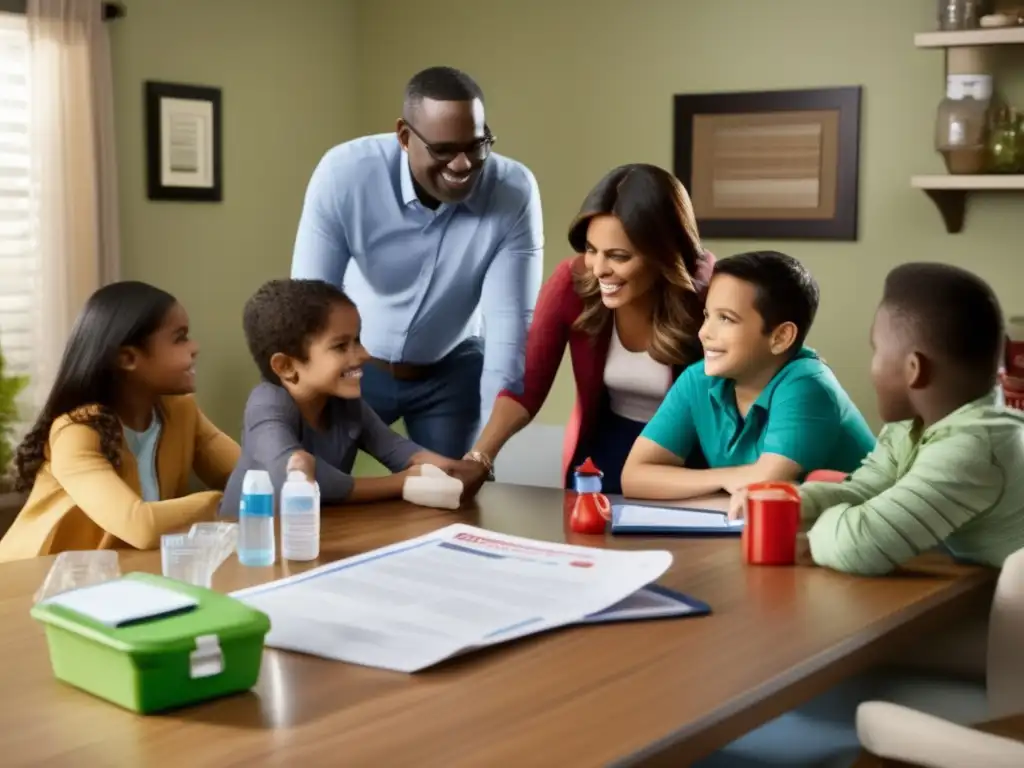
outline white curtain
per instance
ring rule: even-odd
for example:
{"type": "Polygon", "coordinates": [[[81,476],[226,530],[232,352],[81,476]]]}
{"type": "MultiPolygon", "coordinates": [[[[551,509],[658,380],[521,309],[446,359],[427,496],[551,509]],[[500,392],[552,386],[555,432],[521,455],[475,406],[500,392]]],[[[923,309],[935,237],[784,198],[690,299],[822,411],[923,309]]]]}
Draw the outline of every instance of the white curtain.
{"type": "Polygon", "coordinates": [[[38,405],[46,398],[73,321],[92,291],[118,278],[120,260],[112,76],[108,31],[103,21],[102,0],[27,0],[31,106],[30,135],[33,202],[38,212],[39,277],[37,339],[37,360],[33,391],[38,405]]]}

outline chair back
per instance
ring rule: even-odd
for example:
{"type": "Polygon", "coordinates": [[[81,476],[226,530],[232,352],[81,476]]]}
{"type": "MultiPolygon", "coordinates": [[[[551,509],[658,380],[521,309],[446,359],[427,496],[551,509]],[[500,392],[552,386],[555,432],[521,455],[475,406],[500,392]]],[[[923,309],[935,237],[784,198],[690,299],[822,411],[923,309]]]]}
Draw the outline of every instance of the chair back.
{"type": "Polygon", "coordinates": [[[1005,560],[997,584],[991,612],[988,637],[987,672],[987,692],[990,712],[989,716],[994,719],[1024,713],[1024,616],[1024,548],[1015,552],[1005,560]]]}

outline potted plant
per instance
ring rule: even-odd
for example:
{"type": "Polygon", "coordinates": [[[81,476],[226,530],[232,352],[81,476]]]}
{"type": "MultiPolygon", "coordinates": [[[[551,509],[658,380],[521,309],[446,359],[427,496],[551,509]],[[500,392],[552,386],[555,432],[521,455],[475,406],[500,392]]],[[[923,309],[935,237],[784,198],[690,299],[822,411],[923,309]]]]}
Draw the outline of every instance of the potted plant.
{"type": "Polygon", "coordinates": [[[16,398],[28,383],[27,376],[8,376],[5,369],[6,363],[1,349],[0,352],[0,536],[4,533],[20,510],[24,502],[24,494],[15,493],[12,472],[12,466],[14,455],[13,439],[14,435],[14,427],[19,415],[16,398]]]}

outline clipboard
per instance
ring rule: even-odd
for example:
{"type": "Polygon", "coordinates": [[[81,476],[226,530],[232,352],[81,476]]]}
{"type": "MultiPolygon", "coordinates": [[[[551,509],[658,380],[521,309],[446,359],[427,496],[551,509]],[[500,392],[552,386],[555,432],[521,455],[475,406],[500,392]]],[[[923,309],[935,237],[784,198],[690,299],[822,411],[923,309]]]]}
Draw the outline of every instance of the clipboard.
{"type": "Polygon", "coordinates": [[[709,536],[736,537],[742,535],[744,520],[729,521],[726,512],[692,507],[662,507],[632,503],[621,503],[612,505],[611,533],[616,534],[690,536],[709,536]]]}
{"type": "Polygon", "coordinates": [[[604,610],[586,617],[576,624],[583,625],[677,618],[691,618],[709,615],[712,611],[709,605],[688,595],[654,584],[650,584],[618,603],[604,610]]]}

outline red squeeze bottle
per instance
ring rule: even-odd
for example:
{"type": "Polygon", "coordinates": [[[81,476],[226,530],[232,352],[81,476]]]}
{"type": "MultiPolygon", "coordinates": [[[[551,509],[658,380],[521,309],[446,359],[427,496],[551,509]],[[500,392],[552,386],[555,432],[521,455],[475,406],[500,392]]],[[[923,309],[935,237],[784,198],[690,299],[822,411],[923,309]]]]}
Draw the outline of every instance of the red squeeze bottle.
{"type": "Polygon", "coordinates": [[[589,457],[574,470],[574,482],[577,495],[570,519],[570,527],[573,532],[585,534],[604,534],[610,513],[610,502],[602,492],[601,479],[603,475],[589,457]]]}
{"type": "Polygon", "coordinates": [[[781,482],[766,482],[749,485],[747,492],[745,524],[742,535],[743,552],[747,563],[755,565],[794,565],[796,560],[796,539],[800,523],[801,504],[799,492],[794,484],[781,482]]]}

